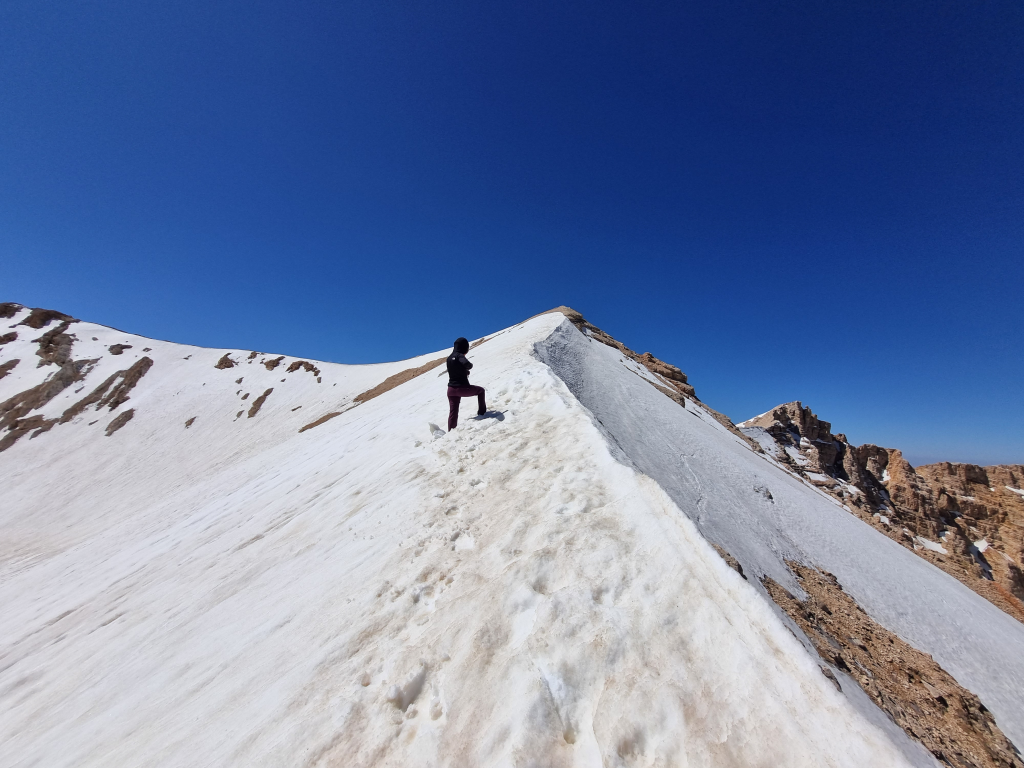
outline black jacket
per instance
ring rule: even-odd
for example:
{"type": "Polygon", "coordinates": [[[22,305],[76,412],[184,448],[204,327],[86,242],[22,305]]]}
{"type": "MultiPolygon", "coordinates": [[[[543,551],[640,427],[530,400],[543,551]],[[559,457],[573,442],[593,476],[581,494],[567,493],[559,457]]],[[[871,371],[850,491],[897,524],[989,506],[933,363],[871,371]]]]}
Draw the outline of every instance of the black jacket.
{"type": "Polygon", "coordinates": [[[446,360],[449,377],[448,387],[465,387],[470,386],[468,378],[469,370],[474,366],[465,356],[462,352],[453,351],[446,360]]]}

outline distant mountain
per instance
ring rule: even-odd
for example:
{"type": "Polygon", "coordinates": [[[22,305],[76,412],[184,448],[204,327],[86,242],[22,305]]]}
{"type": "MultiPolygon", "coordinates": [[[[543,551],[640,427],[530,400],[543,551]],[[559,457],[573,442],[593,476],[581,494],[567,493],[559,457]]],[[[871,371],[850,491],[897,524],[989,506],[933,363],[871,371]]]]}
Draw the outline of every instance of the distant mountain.
{"type": "MultiPolygon", "coordinates": [[[[474,342],[472,381],[486,387],[490,412],[480,419],[467,404],[457,429],[446,433],[446,349],[401,362],[348,366],[245,350],[206,349],[152,340],[45,310],[0,303],[0,763],[5,765],[606,766],[1023,766],[1012,742],[1024,743],[1024,625],[939,568],[931,556],[893,542],[878,505],[897,510],[894,455],[861,462],[877,488],[826,472],[826,430],[804,444],[771,425],[737,426],[702,403],[681,369],[627,348],[567,307],[542,314],[474,342]]],[[[1007,528],[977,513],[988,551],[1006,552],[1007,528]]],[[[965,473],[963,486],[943,480],[959,506],[977,483],[965,473]]],[[[952,543],[921,523],[911,535],[946,548],[952,543]]],[[[921,499],[948,510],[941,496],[917,480],[921,499]]],[[[1020,487],[1013,469],[987,480],[1020,487]]]]}

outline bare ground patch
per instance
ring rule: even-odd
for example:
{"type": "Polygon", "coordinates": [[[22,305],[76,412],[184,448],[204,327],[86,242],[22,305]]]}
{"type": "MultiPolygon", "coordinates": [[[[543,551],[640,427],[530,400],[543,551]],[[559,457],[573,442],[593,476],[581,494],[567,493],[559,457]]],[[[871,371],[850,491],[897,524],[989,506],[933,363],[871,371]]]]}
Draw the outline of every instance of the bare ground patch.
{"type": "Polygon", "coordinates": [[[40,416],[27,418],[30,412],[43,407],[55,397],[73,384],[84,379],[88,372],[99,360],[89,360],[70,361],[61,365],[60,369],[41,383],[17,394],[0,404],[0,430],[6,430],[7,434],[0,440],[0,451],[6,450],[28,431],[41,429],[40,416]]]}
{"type": "Polygon", "coordinates": [[[134,409],[129,409],[117,415],[107,426],[105,432],[108,437],[128,423],[133,417],[135,412],[134,409]]]}
{"type": "Polygon", "coordinates": [[[70,323],[63,322],[35,340],[39,346],[36,354],[41,358],[38,367],[51,364],[62,365],[71,359],[71,352],[73,344],[77,340],[74,334],[67,333],[70,323]]]}
{"type": "MultiPolygon", "coordinates": [[[[44,327],[54,320],[60,321],[64,323],[78,322],[75,318],[55,310],[39,308],[33,308],[28,316],[18,324],[36,329],[40,329],[44,327]]],[[[7,316],[13,316],[13,312],[12,314],[7,316]]]]}
{"type": "Polygon", "coordinates": [[[0,379],[4,378],[7,375],[20,363],[20,359],[15,358],[0,364],[0,379]]]}
{"type": "Polygon", "coordinates": [[[404,370],[387,378],[375,387],[356,396],[353,401],[358,404],[371,400],[435,368],[446,361],[447,357],[442,357],[417,367],[404,370]]]}
{"type": "Polygon", "coordinates": [[[153,360],[148,357],[143,357],[127,369],[116,372],[110,376],[89,394],[65,410],[60,419],[59,423],[66,423],[84,411],[87,407],[94,406],[97,411],[107,405],[111,411],[130,399],[130,392],[153,365],[153,360]]]}
{"type": "Polygon", "coordinates": [[[850,675],[882,710],[913,739],[919,742],[941,762],[954,768],[1024,768],[1020,755],[998,727],[992,715],[975,695],[961,686],[927,654],[922,653],[871,619],[845,591],[834,576],[792,561],[786,562],[809,597],[801,602],[769,577],[763,577],[762,582],[772,599],[792,618],[811,641],[822,659],[850,675]]]}
{"type": "Polygon", "coordinates": [[[286,370],[287,373],[291,373],[302,369],[318,377],[322,374],[316,366],[309,362],[304,360],[295,360],[290,364],[286,370]]]}
{"type": "Polygon", "coordinates": [[[341,414],[344,411],[338,411],[329,413],[302,427],[299,431],[299,434],[320,425],[341,414]]]}
{"type": "Polygon", "coordinates": [[[260,410],[262,406],[273,391],[273,388],[268,388],[265,392],[256,398],[253,402],[248,413],[248,418],[254,417],[260,410]]]}

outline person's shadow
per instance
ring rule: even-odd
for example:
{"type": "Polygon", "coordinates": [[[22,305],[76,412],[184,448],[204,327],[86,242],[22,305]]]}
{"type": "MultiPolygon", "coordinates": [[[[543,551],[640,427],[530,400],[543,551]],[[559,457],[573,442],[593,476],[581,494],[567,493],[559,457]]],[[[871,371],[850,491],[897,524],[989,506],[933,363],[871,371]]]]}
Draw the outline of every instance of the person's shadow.
{"type": "Polygon", "coordinates": [[[497,412],[499,411],[488,411],[483,414],[472,417],[474,420],[495,419],[498,421],[504,421],[504,415],[505,411],[497,412]]]}

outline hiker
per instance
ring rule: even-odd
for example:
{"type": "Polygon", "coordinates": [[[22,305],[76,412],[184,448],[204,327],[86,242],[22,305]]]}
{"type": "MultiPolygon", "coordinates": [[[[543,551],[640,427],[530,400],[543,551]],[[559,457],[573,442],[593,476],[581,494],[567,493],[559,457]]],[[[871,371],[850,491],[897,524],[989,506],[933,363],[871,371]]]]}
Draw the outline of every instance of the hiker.
{"type": "Polygon", "coordinates": [[[461,398],[476,396],[478,400],[478,415],[483,416],[486,412],[485,391],[482,387],[470,385],[468,378],[469,372],[473,365],[464,355],[469,349],[468,339],[460,337],[454,343],[453,351],[447,358],[447,367],[449,378],[447,393],[450,407],[448,422],[448,431],[453,430],[457,425],[461,398]]]}

